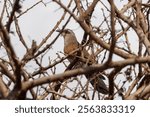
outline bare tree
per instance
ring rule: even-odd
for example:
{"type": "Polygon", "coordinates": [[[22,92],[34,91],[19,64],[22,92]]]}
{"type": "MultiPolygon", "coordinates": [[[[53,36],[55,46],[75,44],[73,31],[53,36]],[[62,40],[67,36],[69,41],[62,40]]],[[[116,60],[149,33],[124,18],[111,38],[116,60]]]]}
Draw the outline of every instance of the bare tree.
{"type": "MultiPolygon", "coordinates": [[[[40,0],[28,8],[22,9],[24,6],[24,0],[4,0],[0,2],[1,9],[0,14],[0,90],[0,99],[35,99],[39,100],[44,99],[95,99],[135,99],[133,100],[142,99],[150,99],[150,73],[149,75],[150,68],[150,32],[150,0],[129,0],[125,2],[122,0],[117,3],[112,0],[102,1],[104,0],[68,0],[67,2],[62,0],[49,0],[49,2],[44,2],[44,0],[40,0]],[[31,12],[34,7],[42,5],[47,8],[49,4],[53,4],[57,7],[55,12],[61,11],[60,19],[50,19],[57,21],[49,31],[49,33],[40,41],[32,39],[31,43],[28,43],[28,39],[24,37],[24,33],[20,25],[19,21],[23,20],[23,16],[31,12]],[[78,60],[76,57],[70,64],[67,59],[70,55],[64,56],[63,51],[55,53],[55,59],[53,56],[53,47],[58,46],[55,42],[60,41],[61,36],[61,32],[56,32],[56,29],[64,29],[68,28],[69,23],[75,23],[80,27],[77,30],[81,30],[83,33],[82,37],[80,34],[81,44],[81,49],[85,48],[96,61],[96,63],[91,65],[84,65],[78,68],[73,67],[78,60]],[[109,90],[109,94],[102,94],[96,91],[95,89],[84,76],[91,73],[96,73],[96,75],[102,75],[109,90]],[[15,47],[14,40],[17,44],[21,45],[19,49],[15,47]],[[19,56],[18,52],[20,48],[22,51],[23,56],[19,56]],[[61,69],[59,74],[57,69],[61,69]],[[119,7],[118,3],[123,5],[119,7]]],[[[40,25],[47,22],[41,21],[40,25]]],[[[70,29],[76,34],[76,30],[70,29]]],[[[84,62],[88,64],[88,59],[84,62]]],[[[76,53],[79,50],[75,50],[76,53]]]]}

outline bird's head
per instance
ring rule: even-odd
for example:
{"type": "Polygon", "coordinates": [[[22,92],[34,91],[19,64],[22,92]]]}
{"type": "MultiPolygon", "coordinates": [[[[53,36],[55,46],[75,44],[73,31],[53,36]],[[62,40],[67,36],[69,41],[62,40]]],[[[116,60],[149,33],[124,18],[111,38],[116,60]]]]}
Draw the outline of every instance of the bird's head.
{"type": "Polygon", "coordinates": [[[56,31],[61,33],[61,34],[64,38],[69,37],[75,36],[74,32],[72,30],[68,29],[64,29],[62,30],[56,30],[56,31]]]}

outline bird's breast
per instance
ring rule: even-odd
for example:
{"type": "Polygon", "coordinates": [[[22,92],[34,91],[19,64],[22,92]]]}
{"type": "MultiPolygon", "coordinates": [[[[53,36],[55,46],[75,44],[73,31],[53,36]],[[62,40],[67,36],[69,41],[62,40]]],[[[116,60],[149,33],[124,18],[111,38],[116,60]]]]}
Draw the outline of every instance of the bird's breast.
{"type": "Polygon", "coordinates": [[[78,45],[76,44],[69,44],[65,46],[64,49],[64,53],[67,54],[67,55],[73,53],[73,54],[72,54],[74,57],[76,53],[75,50],[76,51],[78,49],[78,45]],[[74,52],[75,52],[74,54],[73,51],[74,52]]]}

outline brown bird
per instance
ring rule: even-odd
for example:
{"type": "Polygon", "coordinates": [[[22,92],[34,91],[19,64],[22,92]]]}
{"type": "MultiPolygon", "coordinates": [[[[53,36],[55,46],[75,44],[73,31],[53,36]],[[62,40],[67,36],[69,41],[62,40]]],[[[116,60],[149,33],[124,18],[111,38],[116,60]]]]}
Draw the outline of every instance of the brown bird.
{"type": "MultiPolygon", "coordinates": [[[[81,66],[88,64],[86,65],[90,65],[94,63],[95,63],[95,61],[93,57],[91,56],[90,55],[86,49],[81,47],[83,46],[79,44],[73,31],[69,29],[65,29],[63,30],[57,30],[57,32],[60,32],[64,39],[64,51],[65,55],[68,55],[68,59],[70,63],[71,63],[76,57],[80,59],[76,62],[74,69],[75,68],[76,68],[83,67],[81,66]],[[80,53],[78,56],[78,52],[80,53]]],[[[94,72],[90,73],[84,76],[86,76],[86,77],[90,82],[94,88],[96,90],[100,93],[104,94],[108,94],[108,89],[105,84],[103,80],[104,79],[106,78],[100,74],[99,76],[99,73],[92,73],[94,72]]]]}

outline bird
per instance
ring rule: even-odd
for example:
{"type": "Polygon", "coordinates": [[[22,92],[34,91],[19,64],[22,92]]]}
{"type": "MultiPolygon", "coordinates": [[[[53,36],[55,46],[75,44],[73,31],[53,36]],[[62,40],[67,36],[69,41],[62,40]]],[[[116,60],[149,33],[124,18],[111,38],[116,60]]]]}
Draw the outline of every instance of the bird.
{"type": "MultiPolygon", "coordinates": [[[[78,68],[83,66],[87,64],[87,65],[91,65],[95,63],[95,60],[94,59],[84,47],[83,49],[83,46],[78,42],[74,32],[70,29],[60,29],[56,30],[58,32],[63,36],[64,40],[64,54],[69,57],[67,58],[70,63],[71,63],[76,57],[80,59],[75,63],[77,65],[75,65],[76,67],[74,68],[78,68]],[[80,53],[78,56],[78,52],[80,53]]],[[[94,89],[100,93],[104,94],[108,94],[109,92],[107,87],[103,80],[106,78],[104,76],[100,74],[99,76],[98,73],[95,72],[93,73],[94,72],[90,73],[85,75],[88,81],[90,82],[94,89]]]]}
{"type": "MultiPolygon", "coordinates": [[[[137,86],[137,90],[142,89],[141,95],[143,91],[144,93],[145,88],[150,85],[150,74],[145,74],[144,77],[143,75],[141,79],[143,80],[140,80],[139,84],[137,86]]],[[[150,99],[150,93],[148,93],[146,94],[141,97],[140,93],[139,95],[140,99],[142,99],[146,100],[150,99]]]]}
{"type": "Polygon", "coordinates": [[[142,87],[146,87],[146,86],[150,85],[150,74],[146,74],[142,79],[138,85],[137,88],[138,89],[142,87]]]}

